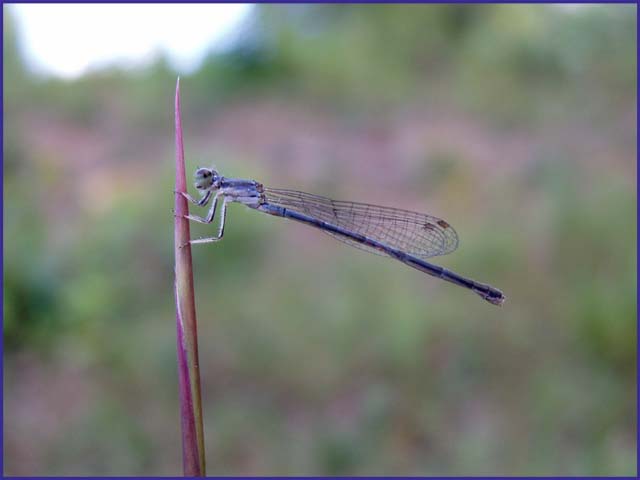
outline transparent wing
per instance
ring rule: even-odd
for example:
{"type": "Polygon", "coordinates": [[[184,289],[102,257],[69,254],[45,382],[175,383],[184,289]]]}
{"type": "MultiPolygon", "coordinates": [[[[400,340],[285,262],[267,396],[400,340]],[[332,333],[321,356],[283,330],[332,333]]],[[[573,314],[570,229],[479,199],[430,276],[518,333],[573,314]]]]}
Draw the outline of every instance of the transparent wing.
{"type": "MultiPolygon", "coordinates": [[[[444,220],[428,215],[405,210],[360,203],[334,200],[324,197],[297,191],[265,188],[264,192],[267,201],[271,204],[294,210],[367,237],[423,259],[450,253],[458,247],[458,236],[454,229],[444,220]]],[[[324,232],[343,242],[369,252],[385,256],[383,252],[361,244],[341,235],[326,231],[324,232]]]]}

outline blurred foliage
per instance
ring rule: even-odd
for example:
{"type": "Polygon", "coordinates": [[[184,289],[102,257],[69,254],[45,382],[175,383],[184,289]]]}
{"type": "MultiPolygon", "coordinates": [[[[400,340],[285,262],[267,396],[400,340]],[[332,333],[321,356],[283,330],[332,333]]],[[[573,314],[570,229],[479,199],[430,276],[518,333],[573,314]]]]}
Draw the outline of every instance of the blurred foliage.
{"type": "MultiPolygon", "coordinates": [[[[313,231],[231,205],[224,243],[194,249],[209,474],[598,475],[636,474],[636,29],[636,6],[593,6],[571,9],[550,5],[279,5],[256,7],[226,51],[209,55],[195,73],[183,77],[183,117],[189,166],[216,164],[224,174],[257,178],[268,184],[428,211],[452,221],[462,238],[459,251],[436,262],[504,289],[508,302],[499,310],[462,290],[385,260],[346,248],[313,231]]],[[[180,472],[172,271],[173,95],[176,73],[164,57],[142,70],[98,70],[73,81],[33,76],[22,64],[11,15],[4,14],[4,473],[8,475],[166,475],[180,472]]],[[[205,236],[211,229],[195,224],[192,235],[205,236]]]]}

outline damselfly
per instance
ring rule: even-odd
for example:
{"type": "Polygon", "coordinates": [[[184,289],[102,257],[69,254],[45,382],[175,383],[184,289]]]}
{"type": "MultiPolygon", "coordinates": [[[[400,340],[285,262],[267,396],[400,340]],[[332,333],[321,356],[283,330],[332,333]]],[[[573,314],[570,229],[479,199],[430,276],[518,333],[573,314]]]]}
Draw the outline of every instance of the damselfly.
{"type": "Polygon", "coordinates": [[[506,298],[501,291],[489,285],[480,283],[428,262],[424,259],[453,252],[458,247],[458,235],[446,221],[433,216],[404,210],[361,203],[334,200],[324,197],[297,191],[269,188],[254,180],[226,178],[219,175],[217,171],[207,168],[198,168],[195,173],[195,187],[202,197],[198,200],[185,192],[178,192],[191,202],[202,207],[213,201],[206,217],[186,215],[189,220],[209,224],[213,221],[218,203],[222,202],[218,234],[212,237],[190,240],[191,244],[214,242],[223,238],[227,203],[236,202],[271,215],[288,218],[317,228],[339,240],[355,247],[380,255],[390,257],[430,275],[469,289],[494,305],[501,305],[506,298]]]}

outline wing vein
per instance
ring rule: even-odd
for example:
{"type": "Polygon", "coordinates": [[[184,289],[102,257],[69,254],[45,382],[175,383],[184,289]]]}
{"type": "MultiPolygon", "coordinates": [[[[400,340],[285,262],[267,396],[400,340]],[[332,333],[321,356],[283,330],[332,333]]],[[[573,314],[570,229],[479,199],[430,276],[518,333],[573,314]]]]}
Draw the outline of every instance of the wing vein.
{"type": "MultiPolygon", "coordinates": [[[[267,201],[271,204],[294,210],[370,238],[423,259],[450,253],[458,247],[458,236],[454,229],[446,222],[440,218],[425,214],[389,207],[378,206],[364,203],[342,201],[297,191],[269,188],[265,188],[264,193],[267,201]]],[[[385,255],[383,252],[363,245],[343,235],[324,231],[328,234],[345,243],[378,255],[385,255]]]]}

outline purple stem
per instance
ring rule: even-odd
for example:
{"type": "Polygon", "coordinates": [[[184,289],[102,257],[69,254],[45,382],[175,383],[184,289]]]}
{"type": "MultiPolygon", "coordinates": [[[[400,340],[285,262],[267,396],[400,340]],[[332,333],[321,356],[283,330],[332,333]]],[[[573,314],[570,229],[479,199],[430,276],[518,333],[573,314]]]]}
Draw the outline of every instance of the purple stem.
{"type": "MultiPolygon", "coordinates": [[[[188,243],[190,239],[189,221],[182,216],[188,214],[188,202],[182,195],[175,194],[175,285],[178,369],[183,453],[183,476],[205,476],[204,438],[197,341],[197,329],[194,290],[191,247],[188,243]]],[[[175,191],[186,192],[186,183],[184,153],[180,108],[180,92],[178,78],[175,97],[176,172],[175,191]]]]}

